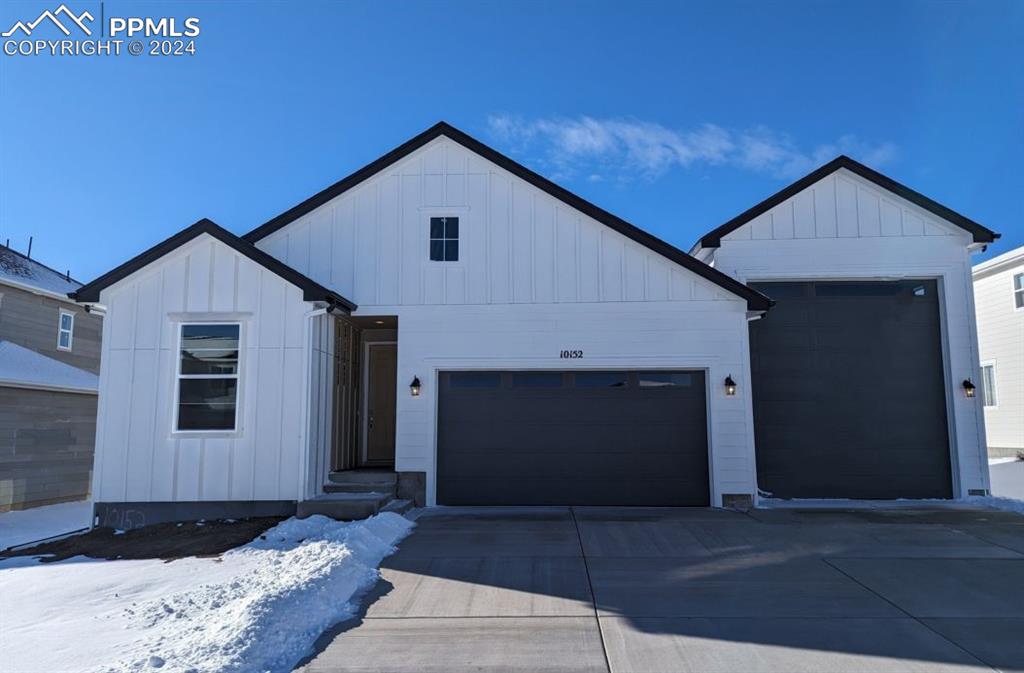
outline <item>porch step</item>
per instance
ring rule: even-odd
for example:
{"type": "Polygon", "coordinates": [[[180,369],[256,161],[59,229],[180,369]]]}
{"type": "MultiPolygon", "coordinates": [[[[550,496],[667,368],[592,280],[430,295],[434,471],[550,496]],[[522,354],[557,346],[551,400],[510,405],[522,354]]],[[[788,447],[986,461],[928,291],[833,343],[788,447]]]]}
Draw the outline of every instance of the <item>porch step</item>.
{"type": "Polygon", "coordinates": [[[332,481],[324,484],[323,489],[325,493],[385,493],[394,498],[397,494],[397,484],[393,482],[363,482],[359,481],[351,482],[336,482],[332,481]]]}
{"type": "Polygon", "coordinates": [[[297,518],[304,518],[317,514],[326,516],[339,520],[353,520],[362,519],[373,515],[381,511],[383,507],[393,501],[393,496],[388,493],[330,493],[297,503],[297,518]]]}
{"type": "Polygon", "coordinates": [[[336,483],[385,483],[397,484],[397,473],[392,469],[357,469],[331,472],[329,476],[329,481],[336,483]]]}

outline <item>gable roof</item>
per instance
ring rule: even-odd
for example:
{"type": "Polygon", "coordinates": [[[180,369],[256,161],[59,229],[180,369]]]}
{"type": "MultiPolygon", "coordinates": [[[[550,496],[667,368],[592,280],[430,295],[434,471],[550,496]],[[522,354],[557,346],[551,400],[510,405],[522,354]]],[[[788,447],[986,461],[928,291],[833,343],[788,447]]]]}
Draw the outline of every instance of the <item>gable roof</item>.
{"type": "Polygon", "coordinates": [[[69,292],[73,291],[80,287],[81,283],[73,279],[67,274],[59,272],[5,245],[0,245],[0,282],[14,286],[37,290],[48,295],[63,297],[69,292]]]}
{"type": "Polygon", "coordinates": [[[302,290],[304,301],[322,301],[350,312],[357,308],[354,303],[323,286],[264,252],[251,243],[235,235],[208,219],[204,218],[105,274],[67,295],[79,302],[97,302],[102,290],[152,263],[202,234],[208,234],[302,290]]]}
{"type": "Polygon", "coordinates": [[[648,233],[556,184],[445,122],[440,122],[374,161],[247,233],[242,238],[251,243],[255,243],[363,182],[439,137],[443,136],[461,145],[542,191],[651,250],[747,301],[749,310],[763,311],[772,307],[774,301],[746,285],[694,258],[687,253],[648,233]]]}
{"type": "Polygon", "coordinates": [[[975,243],[991,243],[1001,235],[995,232],[888,177],[844,155],[841,155],[703,236],[696,244],[703,248],[712,248],[719,247],[722,238],[793,196],[840,169],[845,169],[878,186],[971,233],[975,243]]]}

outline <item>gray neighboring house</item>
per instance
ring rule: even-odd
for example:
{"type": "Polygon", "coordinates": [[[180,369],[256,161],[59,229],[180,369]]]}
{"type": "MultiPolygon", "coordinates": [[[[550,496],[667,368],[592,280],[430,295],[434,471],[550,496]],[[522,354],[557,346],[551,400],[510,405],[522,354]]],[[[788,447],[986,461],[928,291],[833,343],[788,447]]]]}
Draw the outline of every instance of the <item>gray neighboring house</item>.
{"type": "Polygon", "coordinates": [[[0,512],[82,499],[89,496],[94,451],[102,316],[88,312],[68,298],[66,293],[76,291],[82,284],[6,246],[0,245],[0,512]]]}

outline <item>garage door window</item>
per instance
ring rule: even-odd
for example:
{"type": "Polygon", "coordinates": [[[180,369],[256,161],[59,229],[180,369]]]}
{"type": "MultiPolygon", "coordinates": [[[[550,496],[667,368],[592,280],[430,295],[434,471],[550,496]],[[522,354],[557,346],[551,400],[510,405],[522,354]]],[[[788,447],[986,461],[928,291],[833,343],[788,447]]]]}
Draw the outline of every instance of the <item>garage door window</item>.
{"type": "Polygon", "coordinates": [[[560,388],[563,384],[563,376],[561,372],[514,372],[512,375],[512,384],[513,388],[560,388]]]}
{"type": "Polygon", "coordinates": [[[496,388],[501,386],[501,377],[500,373],[494,372],[456,372],[451,374],[450,379],[450,386],[453,388],[496,388]]]}
{"type": "Polygon", "coordinates": [[[579,372],[575,374],[575,384],[578,387],[595,388],[619,388],[627,386],[627,374],[616,372],[579,372]]]}
{"type": "Polygon", "coordinates": [[[645,388],[688,387],[692,384],[692,376],[687,373],[654,373],[642,372],[638,374],[638,387],[645,388]]]}

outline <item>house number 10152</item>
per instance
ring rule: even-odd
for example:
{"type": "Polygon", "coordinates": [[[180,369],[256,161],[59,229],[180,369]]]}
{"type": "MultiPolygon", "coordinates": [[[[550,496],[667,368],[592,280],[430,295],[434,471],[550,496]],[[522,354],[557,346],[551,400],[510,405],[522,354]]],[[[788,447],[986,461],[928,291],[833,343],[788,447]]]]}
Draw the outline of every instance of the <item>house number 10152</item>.
{"type": "Polygon", "coordinates": [[[583,350],[561,350],[560,353],[560,359],[579,359],[583,357],[583,350]]]}

